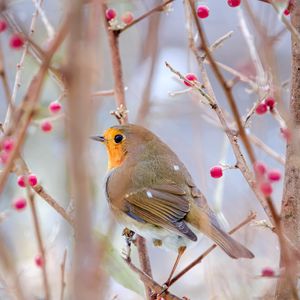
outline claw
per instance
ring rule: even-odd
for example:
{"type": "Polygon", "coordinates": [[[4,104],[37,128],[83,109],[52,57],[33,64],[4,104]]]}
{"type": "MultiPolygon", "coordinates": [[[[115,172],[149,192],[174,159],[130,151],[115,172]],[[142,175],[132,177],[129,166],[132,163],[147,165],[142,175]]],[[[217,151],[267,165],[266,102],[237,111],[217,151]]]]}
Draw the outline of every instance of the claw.
{"type": "Polygon", "coordinates": [[[122,255],[125,260],[129,262],[131,261],[131,243],[134,242],[133,239],[135,233],[131,230],[127,228],[124,228],[122,235],[125,236],[126,245],[126,249],[123,248],[122,251],[122,255]]]}
{"type": "Polygon", "coordinates": [[[123,233],[122,231],[122,236],[124,236],[127,244],[130,248],[132,242],[134,242],[134,239],[133,238],[135,234],[135,232],[127,228],[124,228],[123,233]]]}

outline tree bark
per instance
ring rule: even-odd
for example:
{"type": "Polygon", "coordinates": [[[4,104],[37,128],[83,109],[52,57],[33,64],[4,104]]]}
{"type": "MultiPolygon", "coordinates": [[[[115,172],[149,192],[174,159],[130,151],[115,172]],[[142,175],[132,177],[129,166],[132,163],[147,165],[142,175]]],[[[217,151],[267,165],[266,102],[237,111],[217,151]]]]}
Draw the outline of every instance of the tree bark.
{"type": "MultiPolygon", "coordinates": [[[[290,109],[290,122],[289,126],[291,131],[291,138],[287,141],[286,156],[285,174],[284,189],[282,201],[281,218],[283,229],[285,234],[298,249],[300,246],[300,42],[294,37],[292,37],[292,65],[290,109]]],[[[291,262],[290,266],[283,258],[283,256],[281,252],[280,266],[283,271],[283,276],[277,281],[276,298],[282,300],[296,298],[292,294],[291,283],[291,279],[293,284],[297,286],[297,265],[295,259],[291,258],[291,262]],[[284,275],[288,273],[288,268],[289,270],[290,277],[284,275]]],[[[291,23],[300,34],[300,1],[297,0],[291,15],[291,23]]]]}

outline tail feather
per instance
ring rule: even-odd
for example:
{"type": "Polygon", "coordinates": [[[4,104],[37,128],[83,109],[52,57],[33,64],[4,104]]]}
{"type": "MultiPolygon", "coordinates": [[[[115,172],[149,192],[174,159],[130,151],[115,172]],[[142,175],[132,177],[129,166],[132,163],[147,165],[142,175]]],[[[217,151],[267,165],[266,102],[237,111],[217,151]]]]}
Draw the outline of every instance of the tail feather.
{"type": "Polygon", "coordinates": [[[235,259],[240,258],[252,258],[254,257],[253,253],[244,246],[235,240],[228,234],[219,228],[218,224],[214,224],[213,220],[199,207],[195,205],[188,215],[187,221],[199,230],[210,238],[219,246],[231,257],[235,259]]]}
{"type": "Polygon", "coordinates": [[[244,246],[235,240],[230,236],[226,233],[220,229],[212,225],[209,229],[205,234],[206,234],[231,257],[235,259],[242,258],[253,258],[254,254],[244,246]]]}

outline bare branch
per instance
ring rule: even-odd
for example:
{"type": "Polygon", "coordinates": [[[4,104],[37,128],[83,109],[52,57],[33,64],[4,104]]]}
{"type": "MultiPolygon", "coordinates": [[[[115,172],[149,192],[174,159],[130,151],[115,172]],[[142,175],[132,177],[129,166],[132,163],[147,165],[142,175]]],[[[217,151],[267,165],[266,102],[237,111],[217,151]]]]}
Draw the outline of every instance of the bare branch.
{"type": "Polygon", "coordinates": [[[136,24],[146,18],[152,14],[156,12],[160,12],[161,11],[168,5],[174,1],[175,0],[166,0],[168,1],[163,1],[163,3],[155,7],[141,16],[133,20],[133,22],[127,25],[118,31],[116,32],[119,34],[123,32],[136,24]]]}
{"type": "MultiPolygon", "coordinates": [[[[130,268],[132,270],[139,275],[140,278],[143,283],[150,288],[154,297],[153,296],[154,300],[156,298],[155,296],[156,294],[160,294],[163,289],[163,287],[161,286],[156,282],[149,276],[147,274],[140,270],[128,260],[124,260],[130,268]]],[[[161,296],[166,300],[180,300],[180,298],[168,292],[166,292],[161,296]]]]}
{"type": "MultiPolygon", "coordinates": [[[[210,247],[202,254],[195,260],[186,267],[179,273],[175,276],[174,276],[170,282],[170,286],[172,285],[177,281],[184,275],[193,268],[193,267],[202,262],[202,261],[210,252],[214,250],[217,246],[218,245],[214,244],[210,247]]],[[[237,231],[241,228],[249,223],[256,218],[256,213],[252,212],[247,216],[247,218],[227,233],[232,234],[237,231]]]]}
{"type": "Polygon", "coordinates": [[[67,256],[67,250],[65,249],[62,262],[60,266],[61,272],[61,285],[60,289],[61,287],[60,294],[60,300],[63,300],[64,299],[65,285],[66,287],[65,276],[65,268],[67,256]]]}

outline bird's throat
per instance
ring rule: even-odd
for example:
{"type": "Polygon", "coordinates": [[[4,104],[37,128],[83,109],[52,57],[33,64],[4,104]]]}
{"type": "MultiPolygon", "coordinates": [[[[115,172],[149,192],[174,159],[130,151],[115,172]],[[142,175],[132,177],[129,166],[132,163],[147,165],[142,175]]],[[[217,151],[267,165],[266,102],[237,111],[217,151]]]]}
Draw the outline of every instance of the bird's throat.
{"type": "Polygon", "coordinates": [[[125,159],[126,153],[122,147],[113,145],[107,148],[109,157],[108,164],[108,170],[110,170],[119,166],[123,163],[124,159],[125,159]]]}

